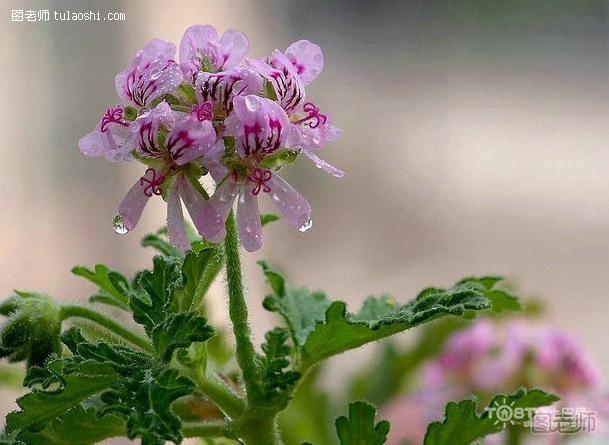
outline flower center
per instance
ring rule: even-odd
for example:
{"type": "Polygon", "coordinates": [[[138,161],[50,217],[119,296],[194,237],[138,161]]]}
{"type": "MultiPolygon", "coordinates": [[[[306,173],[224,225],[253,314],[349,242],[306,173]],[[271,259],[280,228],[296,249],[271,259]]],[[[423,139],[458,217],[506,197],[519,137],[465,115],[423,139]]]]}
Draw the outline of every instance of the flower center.
{"type": "Polygon", "coordinates": [[[123,109],[118,106],[116,107],[107,109],[101,120],[100,131],[104,134],[108,129],[108,125],[112,123],[118,124],[122,126],[128,126],[128,123],[123,121],[123,109]]]}
{"type": "Polygon", "coordinates": [[[323,125],[327,122],[327,115],[320,113],[319,109],[316,105],[311,102],[306,102],[303,107],[303,111],[308,115],[294,123],[299,124],[303,124],[307,125],[311,128],[317,128],[320,124],[323,125]]]}
{"type": "Polygon", "coordinates": [[[148,168],[145,173],[140,179],[140,185],[144,186],[144,184],[148,184],[144,190],[144,194],[150,198],[153,194],[158,196],[162,194],[160,186],[165,180],[165,175],[158,175],[157,177],[157,172],[152,168],[148,168]],[[151,173],[151,178],[147,178],[149,173],[151,173]]]}
{"type": "Polygon", "coordinates": [[[272,178],[272,173],[268,170],[263,170],[259,168],[255,168],[248,178],[252,182],[256,185],[252,192],[254,195],[258,195],[262,191],[266,193],[271,192],[271,187],[266,183],[272,178]]]}

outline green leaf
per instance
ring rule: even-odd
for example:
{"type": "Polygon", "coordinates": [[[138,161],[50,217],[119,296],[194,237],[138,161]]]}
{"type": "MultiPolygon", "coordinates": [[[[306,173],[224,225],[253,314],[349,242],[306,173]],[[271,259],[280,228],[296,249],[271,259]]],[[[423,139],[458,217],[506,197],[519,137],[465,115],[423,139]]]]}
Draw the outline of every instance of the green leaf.
{"type": "Polygon", "coordinates": [[[280,218],[278,215],[271,213],[260,214],[260,218],[262,226],[264,226],[268,224],[279,220],[280,218]]]}
{"type": "Polygon", "coordinates": [[[477,402],[473,400],[465,400],[458,402],[449,402],[446,407],[445,418],[442,422],[436,422],[429,424],[423,445],[468,445],[476,440],[503,430],[506,426],[514,424],[519,425],[531,418],[527,415],[513,415],[504,423],[494,414],[499,407],[505,407],[515,414],[517,410],[527,410],[550,405],[560,399],[556,396],[537,389],[522,389],[510,395],[499,395],[494,397],[486,410],[480,415],[477,411],[477,402]]]}
{"type": "Polygon", "coordinates": [[[519,299],[515,296],[511,294],[506,290],[500,289],[496,289],[495,286],[501,282],[503,278],[496,276],[485,276],[477,278],[473,277],[464,279],[459,282],[460,285],[469,285],[477,288],[484,292],[486,298],[490,300],[493,312],[496,313],[500,313],[504,311],[520,311],[522,308],[519,299]]]}
{"type": "Polygon", "coordinates": [[[10,413],[6,419],[6,427],[9,432],[21,429],[37,430],[42,428],[50,421],[61,415],[84,400],[108,388],[117,381],[117,374],[110,366],[93,361],[84,361],[75,366],[65,369],[63,361],[56,359],[47,364],[47,369],[56,376],[57,381],[61,382],[61,388],[52,392],[40,391],[31,392],[18,399],[17,403],[21,410],[10,413]]]}
{"type": "Polygon", "coordinates": [[[323,320],[325,312],[331,303],[322,292],[311,292],[305,288],[290,288],[281,274],[261,260],[259,263],[262,267],[266,277],[267,282],[271,288],[272,294],[267,295],[264,300],[263,305],[266,309],[272,312],[278,312],[284,319],[289,329],[294,345],[302,346],[319,321],[323,320]]]}
{"type": "Polygon", "coordinates": [[[345,417],[339,417],[336,421],[336,426],[337,432],[341,445],[381,445],[385,444],[390,427],[389,421],[381,421],[375,425],[376,408],[372,405],[363,401],[359,401],[349,404],[349,418],[345,417]]]}
{"type": "Polygon", "coordinates": [[[181,283],[177,285],[172,306],[175,311],[187,311],[191,309],[196,310],[200,309],[204,296],[207,292],[211,284],[218,274],[223,266],[224,258],[223,250],[215,246],[206,246],[189,252],[184,259],[181,269],[181,283]]]}
{"type": "Polygon", "coordinates": [[[287,405],[289,394],[285,391],[292,387],[301,376],[299,372],[285,369],[291,366],[290,357],[291,348],[286,343],[289,337],[288,331],[284,328],[276,328],[264,334],[266,341],[262,346],[264,355],[259,357],[261,368],[262,381],[261,386],[263,396],[269,404],[273,401],[284,407],[287,405]]]}
{"type": "Polygon", "coordinates": [[[131,376],[135,371],[146,369],[151,367],[154,359],[148,354],[122,345],[103,342],[92,343],[87,341],[81,334],[79,328],[73,327],[66,331],[62,335],[62,341],[74,355],[65,359],[65,363],[79,362],[86,360],[93,360],[110,366],[118,373],[125,376],[131,376]]]}
{"type": "Polygon", "coordinates": [[[38,293],[15,291],[15,295],[11,296],[0,305],[0,314],[9,317],[0,329],[0,357],[7,357],[12,362],[27,360],[28,366],[42,365],[51,354],[60,352],[61,348],[59,340],[61,322],[59,306],[46,295],[38,293]]]}
{"type": "Polygon", "coordinates": [[[345,302],[330,302],[323,293],[317,292],[313,293],[304,288],[294,289],[288,286],[283,276],[264,262],[260,262],[272,293],[265,298],[263,305],[267,310],[278,313],[282,316],[301,355],[305,368],[329,357],[397,333],[444,315],[463,315],[474,310],[489,309],[490,302],[486,295],[491,291],[482,284],[493,285],[490,280],[474,281],[474,279],[460,283],[449,289],[429,288],[421,292],[415,300],[403,305],[398,304],[394,299],[388,296],[367,299],[358,314],[347,313],[345,302]]]}
{"type": "Polygon", "coordinates": [[[158,234],[148,234],[142,239],[141,244],[142,247],[151,247],[156,250],[161,254],[167,256],[177,257],[178,258],[183,255],[172,245],[168,241],[158,234]]]}
{"type": "Polygon", "coordinates": [[[121,274],[115,271],[111,271],[108,267],[102,264],[97,264],[94,271],[82,266],[74,267],[71,272],[76,275],[84,278],[99,286],[100,290],[89,298],[91,302],[98,302],[115,306],[124,309],[128,309],[129,305],[129,292],[131,287],[127,279],[121,274]]]}
{"type": "Polygon", "coordinates": [[[153,260],[153,271],[147,270],[138,273],[134,281],[134,292],[130,301],[130,305],[133,313],[133,317],[136,322],[143,325],[148,335],[150,336],[155,326],[164,321],[165,317],[165,310],[171,303],[176,285],[181,279],[181,273],[180,269],[181,263],[179,259],[168,257],[156,256],[153,260]]]}
{"type": "Polygon", "coordinates": [[[179,418],[171,411],[171,404],[179,398],[192,393],[195,388],[193,382],[189,379],[179,375],[175,369],[165,368],[147,375],[145,379],[139,378],[133,378],[123,381],[113,389],[102,395],[102,400],[106,405],[102,413],[114,413],[127,415],[127,437],[132,439],[140,436],[143,445],[164,445],[167,440],[178,443],[182,441],[181,424],[179,418]]]}
{"type": "Polygon", "coordinates": [[[192,312],[183,313],[172,315],[163,322],[155,327],[152,333],[152,337],[153,343],[157,352],[162,358],[166,362],[170,361],[174,351],[178,348],[184,348],[188,347],[194,342],[204,342],[213,336],[214,331],[205,318],[192,312]]]}
{"type": "Polygon", "coordinates": [[[126,424],[125,420],[117,416],[109,414],[100,417],[93,407],[86,409],[79,405],[70,410],[65,414],[48,423],[45,428],[37,432],[26,431],[19,434],[18,438],[28,445],[92,445],[111,437],[124,436],[126,432],[126,424]]]}

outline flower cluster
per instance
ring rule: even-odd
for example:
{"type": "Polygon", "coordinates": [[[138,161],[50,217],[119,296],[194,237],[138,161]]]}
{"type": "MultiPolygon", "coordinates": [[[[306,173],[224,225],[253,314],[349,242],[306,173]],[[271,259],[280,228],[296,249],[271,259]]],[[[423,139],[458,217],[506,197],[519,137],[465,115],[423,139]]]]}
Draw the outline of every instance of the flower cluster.
{"type": "Polygon", "coordinates": [[[172,43],[157,39],[151,40],[136,54],[129,67],[116,76],[116,88],[122,103],[105,111],[94,130],[79,141],[80,150],[84,155],[116,161],[138,160],[145,165],[143,173],[120,202],[113,224],[117,232],[126,233],[136,227],[147,201],[155,194],[167,201],[167,225],[170,242],[183,251],[189,250],[182,208],[184,204],[200,234],[209,241],[221,242],[225,235],[225,222],[236,200],[238,227],[243,245],[249,252],[259,249],[263,240],[257,197],[268,193],[286,221],[305,232],[311,225],[311,207],[305,198],[276,173],[281,167],[294,161],[301,152],[318,167],[338,178],[344,173],[317,155],[327,142],[337,139],[341,132],[315,104],[306,99],[305,86],[317,78],[324,66],[324,56],[319,46],[307,40],[301,40],[292,44],[283,52],[276,50],[268,57],[261,59],[245,58],[249,44],[246,35],[230,29],[221,36],[210,25],[194,25],[186,30],[178,50],[179,61],[175,60],[176,48],[172,43]],[[215,193],[209,198],[198,180],[209,173],[216,183],[215,193]]]}
{"type": "MultiPolygon", "coordinates": [[[[586,406],[602,412],[602,404],[608,400],[606,395],[599,396],[599,370],[584,348],[580,346],[575,338],[560,330],[546,326],[534,327],[519,319],[502,324],[483,319],[462,330],[456,332],[448,341],[439,355],[426,365],[423,371],[423,386],[418,392],[401,396],[385,407],[385,415],[392,423],[392,432],[388,444],[400,444],[407,440],[416,443],[422,442],[427,424],[434,419],[441,418],[447,400],[463,398],[468,394],[475,394],[484,399],[495,393],[514,390],[523,386],[540,386],[560,395],[565,406],[586,406]]],[[[489,443],[501,443],[499,437],[487,439],[489,443]]]]}

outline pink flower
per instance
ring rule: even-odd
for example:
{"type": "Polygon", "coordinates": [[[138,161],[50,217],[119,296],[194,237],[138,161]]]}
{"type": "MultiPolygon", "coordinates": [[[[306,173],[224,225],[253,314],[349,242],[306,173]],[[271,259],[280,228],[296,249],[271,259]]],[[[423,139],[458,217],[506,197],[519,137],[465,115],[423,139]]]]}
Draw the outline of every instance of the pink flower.
{"type": "Polygon", "coordinates": [[[574,338],[563,332],[553,329],[547,329],[540,332],[536,339],[534,346],[534,362],[547,376],[549,383],[562,391],[572,391],[576,389],[588,389],[596,387],[599,382],[599,371],[585,351],[574,338]]]}
{"type": "Polygon", "coordinates": [[[219,39],[216,29],[210,25],[193,25],[186,30],[180,44],[179,50],[180,64],[185,77],[194,83],[206,62],[214,72],[229,70],[236,67],[246,55],[249,48],[249,41],[244,33],[234,30],[227,30],[219,39]]]}
{"type": "Polygon", "coordinates": [[[198,76],[195,85],[196,95],[199,102],[210,102],[214,105],[215,111],[223,116],[227,116],[233,111],[233,99],[235,96],[256,94],[262,89],[262,80],[260,76],[250,69],[240,67],[217,73],[200,72],[198,76]]]}
{"type": "Polygon", "coordinates": [[[92,157],[98,157],[103,156],[110,161],[125,160],[130,160],[133,146],[131,133],[128,122],[123,118],[123,110],[119,105],[108,108],[100,119],[95,129],[80,139],[78,144],[81,151],[84,155],[92,157]]]}
{"type": "MultiPolygon", "coordinates": [[[[236,198],[238,225],[243,245],[250,252],[261,248],[263,236],[258,207],[258,196],[262,193],[269,194],[286,221],[299,228],[306,226],[310,219],[311,209],[309,203],[295,190],[275,172],[266,168],[261,164],[267,156],[274,153],[284,146],[287,136],[286,130],[289,126],[289,121],[285,111],[276,103],[266,98],[251,95],[234,97],[234,115],[227,119],[226,133],[235,138],[237,155],[231,168],[226,169],[215,193],[203,206],[203,211],[199,219],[194,221],[201,234],[210,241],[219,242],[225,237],[225,221],[236,198]]],[[[215,175],[222,175],[222,169],[211,172],[215,175]]]]}
{"type": "Polygon", "coordinates": [[[263,236],[258,207],[258,196],[268,194],[288,222],[304,231],[311,227],[309,203],[276,173],[279,168],[294,161],[300,152],[313,160],[318,167],[340,178],[344,173],[317,155],[326,142],[337,139],[342,132],[331,123],[330,117],[311,102],[306,102],[304,86],[314,80],[323,69],[324,59],[320,46],[303,39],[289,46],[284,53],[275,50],[270,58],[241,63],[250,47],[247,38],[242,32],[228,30],[220,37],[211,25],[195,25],[186,30],[179,47],[179,63],[175,61],[176,46],[159,38],[151,40],[136,54],[128,68],[116,75],[115,84],[124,105],[108,108],[93,131],[79,141],[80,150],[87,156],[104,157],[110,160],[137,160],[147,167],[119,204],[113,224],[117,233],[126,233],[135,228],[149,199],[160,195],[167,203],[169,240],[182,250],[190,248],[184,226],[183,203],[201,235],[214,242],[224,239],[226,218],[236,199],[238,223],[243,245],[251,252],[261,247],[263,236]],[[197,181],[208,172],[216,182],[216,191],[210,199],[197,181]]]}
{"type": "Polygon", "coordinates": [[[148,199],[154,195],[166,195],[168,209],[168,233],[170,241],[181,250],[188,250],[190,246],[185,233],[181,204],[182,199],[192,217],[197,218],[201,212],[203,199],[194,188],[180,167],[186,164],[199,159],[212,152],[218,141],[213,125],[209,120],[200,120],[196,114],[186,114],[173,111],[164,100],[153,109],[141,115],[132,125],[133,139],[137,146],[136,150],[143,159],[150,159],[152,167],[148,168],[143,176],[138,179],[119,204],[118,213],[126,231],[133,230],[138,222],[148,199]]]}
{"type": "Polygon", "coordinates": [[[158,39],[153,39],[146,44],[143,49],[137,52],[130,66],[116,76],[115,81],[118,94],[125,102],[137,107],[143,107],[148,105],[155,99],[173,91],[183,82],[183,76],[180,68],[173,58],[177,49],[174,44],[158,39]]]}
{"type": "Polygon", "coordinates": [[[343,132],[337,127],[332,125],[330,115],[320,112],[319,108],[312,102],[306,102],[304,86],[316,79],[323,69],[324,65],[324,57],[321,49],[318,45],[306,40],[300,40],[290,45],[286,50],[285,54],[278,50],[273,51],[272,55],[266,61],[260,60],[249,60],[250,65],[271,84],[279,102],[288,115],[292,123],[288,146],[300,150],[315,163],[317,167],[336,177],[344,177],[344,172],[318,156],[317,152],[324,148],[326,142],[337,140],[343,132]]]}

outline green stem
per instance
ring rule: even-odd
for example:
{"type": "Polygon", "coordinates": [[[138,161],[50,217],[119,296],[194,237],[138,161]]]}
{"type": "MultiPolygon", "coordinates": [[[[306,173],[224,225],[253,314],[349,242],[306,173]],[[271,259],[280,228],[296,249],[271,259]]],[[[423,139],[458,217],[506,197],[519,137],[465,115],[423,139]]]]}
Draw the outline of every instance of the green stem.
{"type": "Polygon", "coordinates": [[[146,339],[132,332],[119,323],[104,315],[92,309],[86,307],[75,305],[62,305],[60,311],[60,318],[62,321],[71,317],[83,318],[96,323],[101,326],[112,332],[118,336],[149,352],[154,350],[150,342],[146,339]]]}
{"type": "Polygon", "coordinates": [[[507,435],[506,444],[509,445],[520,445],[522,441],[522,430],[517,426],[512,426],[507,428],[507,435]]]}
{"type": "Polygon", "coordinates": [[[198,437],[225,437],[225,431],[228,425],[225,421],[217,421],[215,422],[184,422],[182,431],[185,438],[198,437]]]}
{"type": "Polygon", "coordinates": [[[230,419],[234,419],[242,414],[245,409],[245,402],[217,377],[212,372],[208,372],[206,376],[201,372],[195,372],[194,375],[198,389],[202,392],[224,412],[230,419]]]}
{"type": "Polygon", "coordinates": [[[229,299],[229,315],[233,325],[233,330],[236,341],[236,356],[238,364],[242,372],[249,402],[253,401],[258,393],[256,381],[257,371],[255,360],[256,353],[251,338],[250,329],[248,323],[248,310],[245,300],[239,250],[239,241],[233,212],[231,211],[226,223],[227,236],[224,242],[226,259],[226,271],[229,299]]]}

